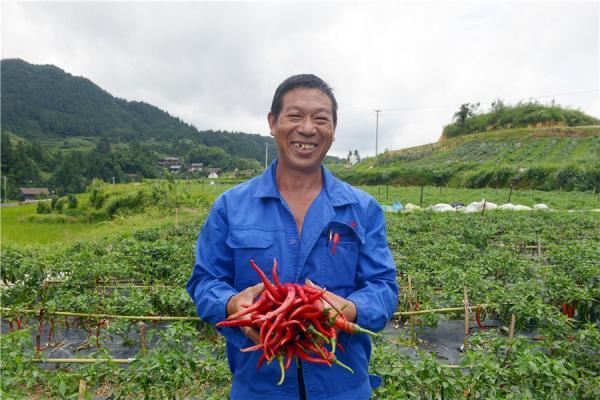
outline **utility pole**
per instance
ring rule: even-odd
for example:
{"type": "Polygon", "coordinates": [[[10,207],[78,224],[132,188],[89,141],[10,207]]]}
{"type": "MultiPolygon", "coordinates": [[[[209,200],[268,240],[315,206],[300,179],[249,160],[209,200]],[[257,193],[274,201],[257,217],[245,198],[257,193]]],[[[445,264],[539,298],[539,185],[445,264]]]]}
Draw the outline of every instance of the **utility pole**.
{"type": "Polygon", "coordinates": [[[268,165],[268,149],[269,145],[267,141],[265,144],[266,144],[265,151],[265,170],[267,169],[268,165]]]}
{"type": "Polygon", "coordinates": [[[5,176],[3,176],[3,181],[4,185],[3,189],[4,199],[5,204],[7,201],[7,194],[6,190],[7,182],[7,177],[5,176]]]}
{"type": "Polygon", "coordinates": [[[375,152],[375,157],[377,157],[378,153],[378,125],[379,113],[383,110],[377,109],[373,110],[376,112],[376,133],[375,152]]]}

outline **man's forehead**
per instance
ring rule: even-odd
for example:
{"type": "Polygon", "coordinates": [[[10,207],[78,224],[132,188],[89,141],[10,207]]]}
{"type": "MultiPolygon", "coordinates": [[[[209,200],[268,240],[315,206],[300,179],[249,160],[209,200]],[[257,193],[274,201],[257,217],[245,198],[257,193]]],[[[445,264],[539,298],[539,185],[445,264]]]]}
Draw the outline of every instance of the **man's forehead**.
{"type": "Polygon", "coordinates": [[[324,111],[330,113],[332,113],[333,104],[328,95],[320,89],[316,88],[308,88],[300,87],[289,91],[282,97],[282,108],[286,110],[310,108],[316,108],[320,111],[324,111]]]}

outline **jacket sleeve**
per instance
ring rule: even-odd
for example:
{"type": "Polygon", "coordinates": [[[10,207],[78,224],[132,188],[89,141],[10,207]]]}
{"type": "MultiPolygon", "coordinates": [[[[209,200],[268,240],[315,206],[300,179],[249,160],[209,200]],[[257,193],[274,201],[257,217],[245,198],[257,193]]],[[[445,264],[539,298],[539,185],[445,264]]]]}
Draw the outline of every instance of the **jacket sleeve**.
{"type": "Polygon", "coordinates": [[[360,326],[370,330],[377,331],[382,330],[396,309],[398,300],[398,286],[393,258],[387,242],[385,221],[382,209],[375,200],[371,200],[367,212],[368,225],[366,231],[365,244],[360,247],[357,269],[357,290],[347,298],[357,306],[357,317],[356,321],[360,326]]]}
{"type": "MultiPolygon", "coordinates": [[[[226,319],[226,305],[232,296],[239,292],[233,288],[234,272],[233,250],[226,245],[228,227],[222,195],[214,204],[207,219],[204,224],[198,237],[196,245],[196,254],[195,263],[192,274],[187,283],[186,288],[194,303],[199,317],[204,321],[213,324],[226,319]]],[[[246,346],[249,340],[237,327],[216,328],[226,339],[239,348],[246,346]]]]}

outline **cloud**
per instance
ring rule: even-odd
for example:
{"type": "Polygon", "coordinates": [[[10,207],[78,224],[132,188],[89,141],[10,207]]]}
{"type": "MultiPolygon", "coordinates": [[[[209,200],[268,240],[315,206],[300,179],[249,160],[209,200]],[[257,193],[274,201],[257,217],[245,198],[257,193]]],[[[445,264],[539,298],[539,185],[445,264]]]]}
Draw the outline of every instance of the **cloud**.
{"type": "Polygon", "coordinates": [[[435,2],[327,3],[188,2],[70,3],[3,3],[2,58],[18,57],[34,63],[54,64],[75,75],[87,77],[117,97],[149,102],[203,129],[221,129],[268,134],[266,116],[276,85],[292,73],[313,72],[332,84],[340,105],[340,119],[332,154],[342,156],[357,148],[362,156],[375,153],[375,108],[380,108],[379,150],[402,148],[436,141],[444,127],[462,102],[489,102],[498,97],[513,102],[537,96],[596,90],[591,92],[556,97],[556,101],[598,116],[600,108],[599,77],[599,3],[553,2],[435,2]]]}

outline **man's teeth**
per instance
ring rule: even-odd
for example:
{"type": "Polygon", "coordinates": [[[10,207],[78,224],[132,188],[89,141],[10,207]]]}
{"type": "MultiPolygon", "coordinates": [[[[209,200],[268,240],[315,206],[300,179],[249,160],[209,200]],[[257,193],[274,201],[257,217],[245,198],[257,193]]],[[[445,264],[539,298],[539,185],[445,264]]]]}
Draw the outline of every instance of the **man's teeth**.
{"type": "Polygon", "coordinates": [[[312,149],[316,147],[316,145],[314,144],[306,144],[294,143],[294,146],[300,149],[312,149]]]}

